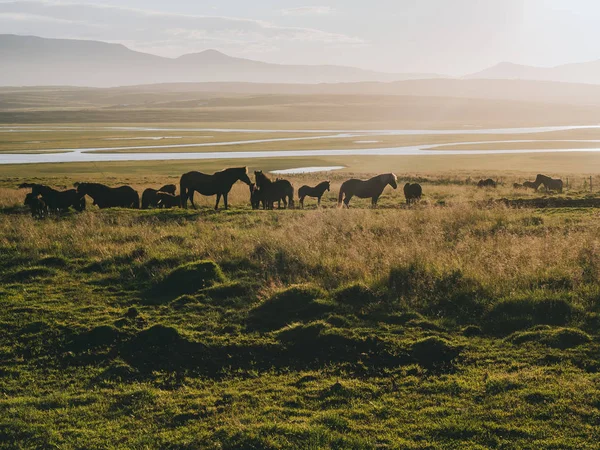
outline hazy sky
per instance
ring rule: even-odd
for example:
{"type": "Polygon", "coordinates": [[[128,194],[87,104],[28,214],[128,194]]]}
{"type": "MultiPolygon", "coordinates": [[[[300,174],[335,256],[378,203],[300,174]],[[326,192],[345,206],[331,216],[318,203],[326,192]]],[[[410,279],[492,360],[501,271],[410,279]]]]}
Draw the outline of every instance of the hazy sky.
{"type": "Polygon", "coordinates": [[[600,59],[600,0],[332,0],[212,0],[186,1],[180,0],[0,1],[0,33],[28,34],[49,37],[91,39],[122,43],[133,49],[172,57],[213,47],[231,55],[280,63],[317,64],[341,64],[392,72],[434,72],[455,75],[473,72],[502,61],[545,66],[600,59]]]}

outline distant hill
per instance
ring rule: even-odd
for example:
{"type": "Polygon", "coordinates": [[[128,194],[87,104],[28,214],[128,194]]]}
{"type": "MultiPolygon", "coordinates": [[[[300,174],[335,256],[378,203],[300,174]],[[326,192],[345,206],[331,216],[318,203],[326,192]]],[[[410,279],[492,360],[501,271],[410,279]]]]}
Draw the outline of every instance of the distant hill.
{"type": "Polygon", "coordinates": [[[507,62],[503,62],[479,72],[468,75],[463,78],[472,79],[515,79],[528,80],[553,81],[575,83],[600,84],[600,60],[590,62],[567,64],[546,68],[515,64],[507,62]]]}
{"type": "Polygon", "coordinates": [[[122,45],[95,41],[60,39],[49,39],[31,36],[4,35],[0,35],[0,59],[2,63],[0,73],[0,85],[10,86],[60,85],[102,87],[159,83],[188,82],[232,82],[236,81],[270,83],[328,83],[370,81],[392,81],[425,78],[439,78],[434,74],[394,74],[371,71],[350,67],[327,65],[316,66],[304,65],[280,65],[232,57],[214,50],[184,55],[178,58],[167,58],[131,50],[122,45]]]}

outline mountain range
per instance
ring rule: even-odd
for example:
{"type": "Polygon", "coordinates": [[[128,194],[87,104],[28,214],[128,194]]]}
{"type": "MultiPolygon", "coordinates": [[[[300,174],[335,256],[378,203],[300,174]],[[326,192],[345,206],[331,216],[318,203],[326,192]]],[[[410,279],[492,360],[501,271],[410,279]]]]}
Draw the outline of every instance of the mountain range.
{"type": "MultiPolygon", "coordinates": [[[[345,66],[325,65],[291,65],[275,64],[228,56],[216,50],[211,50],[183,55],[177,58],[168,58],[132,50],[123,45],[97,41],[64,39],[52,39],[30,36],[0,34],[0,86],[25,86],[60,85],[98,87],[106,87],[166,83],[246,82],[257,83],[313,84],[324,83],[389,82],[410,80],[452,78],[430,73],[386,73],[345,66]]],[[[551,67],[536,67],[503,62],[479,72],[456,78],[469,80],[478,79],[529,80],[592,84],[600,84],[600,60],[588,62],[562,65],[551,67]]]]}
{"type": "Polygon", "coordinates": [[[229,56],[215,50],[208,50],[198,53],[187,54],[176,58],[167,58],[131,50],[122,45],[95,41],[60,39],[49,39],[31,36],[0,35],[0,59],[2,66],[0,73],[0,86],[63,85],[101,87],[176,82],[220,82],[237,81],[271,83],[327,83],[369,81],[385,82],[409,79],[438,78],[436,74],[395,74],[372,71],[351,67],[328,65],[289,65],[273,64],[229,56]]]}

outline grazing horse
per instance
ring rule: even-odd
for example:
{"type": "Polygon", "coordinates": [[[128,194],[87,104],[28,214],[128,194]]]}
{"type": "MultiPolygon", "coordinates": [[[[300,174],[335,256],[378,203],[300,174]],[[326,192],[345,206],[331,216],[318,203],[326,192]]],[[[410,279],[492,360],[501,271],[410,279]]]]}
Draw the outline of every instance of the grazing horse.
{"type": "Polygon", "coordinates": [[[206,196],[210,196],[217,195],[215,209],[217,210],[222,195],[224,201],[225,209],[228,209],[228,195],[234,183],[240,180],[250,186],[251,181],[247,174],[247,167],[239,167],[237,168],[228,168],[210,175],[195,171],[189,172],[182,175],[180,181],[180,189],[181,203],[182,207],[187,208],[187,200],[189,199],[193,207],[196,208],[193,201],[194,191],[206,196]]]}
{"type": "Polygon", "coordinates": [[[341,185],[338,200],[338,205],[342,207],[342,197],[344,206],[349,207],[349,203],[352,197],[356,196],[360,198],[372,198],[372,207],[376,207],[378,199],[381,195],[385,187],[389,184],[393,189],[397,189],[397,178],[395,174],[392,173],[382,174],[365,181],[357,179],[351,179],[346,181],[341,185]]]}
{"type": "Polygon", "coordinates": [[[87,195],[93,199],[93,204],[98,206],[101,209],[114,207],[133,208],[138,209],[140,205],[139,193],[129,186],[124,186],[113,188],[97,183],[75,183],[77,188],[77,192],[83,195],[87,195]]]}
{"type": "Polygon", "coordinates": [[[165,185],[158,189],[158,192],[163,192],[171,194],[171,195],[175,195],[176,191],[177,188],[175,184],[167,184],[169,185],[165,185]]]}
{"type": "Polygon", "coordinates": [[[143,191],[141,202],[141,208],[143,209],[154,208],[158,206],[159,199],[157,193],[167,193],[174,196],[176,191],[176,187],[173,183],[162,187],[157,190],[156,189],[148,188],[143,191]]]}
{"type": "Polygon", "coordinates": [[[480,188],[489,188],[487,187],[495,188],[497,187],[497,183],[493,179],[487,178],[489,179],[481,180],[479,181],[477,185],[480,188]]]}
{"type": "Polygon", "coordinates": [[[407,205],[410,205],[411,203],[415,203],[421,199],[422,195],[422,188],[420,184],[416,183],[412,184],[407,182],[404,187],[404,193],[406,200],[407,205]]]}
{"type": "Polygon", "coordinates": [[[169,193],[163,192],[157,192],[157,205],[159,209],[166,208],[170,208],[177,207],[181,205],[181,200],[179,195],[174,195],[169,193]]]}
{"type": "Polygon", "coordinates": [[[274,202],[278,202],[278,208],[281,208],[281,202],[283,202],[285,208],[289,207],[294,208],[294,189],[292,185],[288,180],[280,179],[273,181],[269,178],[261,171],[255,171],[256,187],[257,185],[259,191],[258,194],[265,209],[273,209],[274,202]]]}
{"type": "Polygon", "coordinates": [[[32,183],[24,183],[19,186],[21,188],[31,188],[33,196],[37,197],[41,196],[49,211],[55,213],[68,211],[67,210],[71,207],[80,212],[84,210],[86,206],[85,197],[79,193],[74,189],[63,191],[59,191],[44,185],[32,183]]]}
{"type": "Polygon", "coordinates": [[[24,205],[29,206],[31,211],[32,217],[41,219],[48,215],[48,207],[44,201],[37,195],[32,193],[28,193],[25,198],[24,205]]]}
{"type": "Polygon", "coordinates": [[[539,186],[539,185],[534,182],[529,181],[525,181],[522,186],[524,187],[522,188],[530,188],[534,190],[537,190],[539,186]]]}
{"type": "Polygon", "coordinates": [[[321,199],[325,191],[330,191],[330,181],[324,181],[315,186],[316,187],[311,187],[307,185],[302,186],[298,191],[298,194],[301,207],[304,208],[304,200],[306,196],[318,199],[318,206],[322,205],[321,204],[321,199]]]}
{"type": "Polygon", "coordinates": [[[263,209],[265,207],[264,200],[264,191],[262,191],[257,187],[255,183],[251,183],[250,188],[250,202],[253,210],[259,209],[262,202],[263,205],[263,209]]]}
{"type": "Polygon", "coordinates": [[[543,184],[547,192],[552,191],[556,191],[562,194],[563,188],[563,184],[562,180],[558,179],[553,179],[547,176],[541,175],[543,174],[538,174],[534,183],[538,187],[543,184]]]}

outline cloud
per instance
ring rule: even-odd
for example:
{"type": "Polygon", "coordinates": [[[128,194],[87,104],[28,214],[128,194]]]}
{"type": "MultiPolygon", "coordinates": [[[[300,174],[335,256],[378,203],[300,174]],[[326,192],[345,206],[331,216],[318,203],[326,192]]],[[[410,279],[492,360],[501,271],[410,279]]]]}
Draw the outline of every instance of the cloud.
{"type": "Polygon", "coordinates": [[[0,2],[0,27],[3,33],[30,34],[45,37],[90,39],[123,43],[136,50],[148,51],[165,56],[178,56],[183,53],[203,50],[207,48],[216,48],[223,51],[241,54],[245,52],[279,50],[296,47],[301,44],[310,48],[326,45],[345,46],[365,46],[365,41],[358,37],[310,28],[280,26],[264,21],[221,16],[187,15],[105,5],[32,0],[0,2]]]}
{"type": "Polygon", "coordinates": [[[335,9],[331,7],[327,6],[303,6],[305,7],[300,7],[284,9],[281,10],[281,14],[285,16],[296,16],[319,15],[328,15],[334,13],[335,9]]]}

